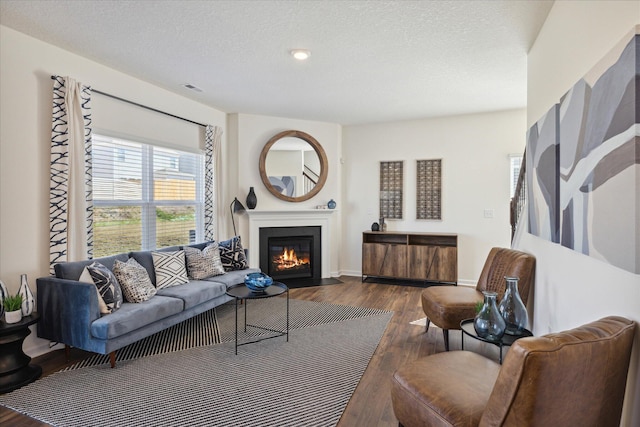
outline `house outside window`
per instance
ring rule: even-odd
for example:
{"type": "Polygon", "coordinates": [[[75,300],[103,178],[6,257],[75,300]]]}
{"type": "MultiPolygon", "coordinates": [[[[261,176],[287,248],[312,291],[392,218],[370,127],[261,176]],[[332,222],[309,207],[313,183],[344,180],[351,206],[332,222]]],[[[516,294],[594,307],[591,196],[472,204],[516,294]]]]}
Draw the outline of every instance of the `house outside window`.
{"type": "Polygon", "coordinates": [[[204,188],[204,155],[94,134],[92,155],[93,165],[94,237],[94,258],[130,251],[147,250],[176,245],[184,245],[203,237],[204,188]]]}
{"type": "Polygon", "coordinates": [[[523,156],[520,154],[513,154],[509,156],[510,162],[510,197],[513,198],[517,184],[523,159],[523,156]]]}

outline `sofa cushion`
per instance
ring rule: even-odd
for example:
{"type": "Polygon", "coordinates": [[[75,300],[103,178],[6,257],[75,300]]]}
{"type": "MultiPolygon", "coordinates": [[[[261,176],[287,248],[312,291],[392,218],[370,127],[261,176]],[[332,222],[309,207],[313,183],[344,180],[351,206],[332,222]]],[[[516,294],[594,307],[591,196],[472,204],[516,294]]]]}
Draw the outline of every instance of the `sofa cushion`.
{"type": "MultiPolygon", "coordinates": [[[[127,257],[133,258],[142,266],[146,269],[152,284],[155,286],[157,284],[154,264],[153,262],[152,251],[135,251],[129,253],[127,257]]],[[[157,252],[174,252],[182,249],[178,246],[173,246],[155,250],[157,252]]]]}
{"type": "Polygon", "coordinates": [[[188,247],[184,248],[189,278],[193,280],[198,280],[217,275],[224,274],[225,270],[222,265],[217,243],[213,243],[200,250],[196,248],[188,247]]]}
{"type": "MultiPolygon", "coordinates": [[[[100,308],[101,314],[108,314],[118,310],[123,302],[123,295],[118,281],[115,275],[105,266],[97,262],[93,262],[86,267],[86,268],[92,281],[96,286],[98,294],[100,297],[98,300],[100,308]],[[102,304],[100,304],[100,300],[102,300],[102,304]]],[[[86,276],[81,275],[84,279],[86,276]]]]}
{"type": "Polygon", "coordinates": [[[223,275],[215,276],[203,280],[220,283],[224,284],[227,288],[234,285],[244,283],[244,279],[247,274],[255,272],[260,272],[260,270],[255,268],[246,268],[248,269],[240,270],[228,271],[223,275]]]}
{"type": "Polygon", "coordinates": [[[152,252],[152,256],[153,260],[156,278],[156,288],[159,289],[183,284],[188,282],[184,250],[169,252],[156,251],[152,252]]]}
{"type": "Polygon", "coordinates": [[[134,258],[130,258],[126,263],[116,260],[114,267],[114,273],[120,284],[124,295],[128,302],[139,303],[148,300],[157,293],[156,289],[151,282],[146,269],[139,264],[134,258]]]}
{"type": "Polygon", "coordinates": [[[141,303],[124,303],[118,311],[107,316],[104,316],[91,323],[91,334],[96,338],[106,340],[118,337],[175,314],[180,313],[183,309],[185,303],[180,299],[162,296],[156,296],[141,303]]]}
{"type": "Polygon", "coordinates": [[[157,295],[178,298],[184,301],[184,306],[185,310],[225,294],[227,287],[224,283],[195,280],[191,280],[190,282],[184,285],[166,288],[158,290],[157,295]]]}
{"type": "Polygon", "coordinates": [[[248,268],[248,264],[244,250],[242,246],[240,236],[236,236],[228,240],[218,242],[219,246],[220,257],[225,271],[241,270],[248,268]]]}
{"type": "Polygon", "coordinates": [[[56,277],[62,279],[75,280],[79,280],[84,268],[94,262],[98,262],[112,271],[115,260],[126,262],[129,257],[128,254],[119,254],[112,256],[98,258],[91,260],[76,261],[59,263],[54,265],[56,277]]]}
{"type": "Polygon", "coordinates": [[[205,249],[204,248],[212,243],[214,243],[214,241],[208,241],[206,242],[200,243],[183,246],[180,248],[184,249],[187,247],[195,248],[201,250],[205,249]]]}

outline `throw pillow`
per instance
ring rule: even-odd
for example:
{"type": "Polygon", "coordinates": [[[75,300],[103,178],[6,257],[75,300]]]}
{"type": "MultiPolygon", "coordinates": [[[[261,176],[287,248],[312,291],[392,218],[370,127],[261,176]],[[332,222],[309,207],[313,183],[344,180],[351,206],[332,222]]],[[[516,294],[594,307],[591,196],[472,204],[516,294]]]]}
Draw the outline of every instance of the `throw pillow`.
{"type": "MultiPolygon", "coordinates": [[[[86,268],[101,298],[98,300],[101,313],[106,314],[111,313],[119,309],[123,301],[123,296],[119,282],[114,274],[105,266],[98,262],[94,262],[89,265],[86,268]],[[104,302],[104,308],[100,303],[100,299],[104,302]]],[[[86,276],[81,276],[81,281],[86,281],[86,276]]]]}
{"type": "Polygon", "coordinates": [[[142,266],[132,257],[125,263],[116,259],[114,266],[114,273],[120,284],[126,300],[133,303],[138,303],[146,301],[156,294],[157,291],[151,282],[147,270],[142,266]]]}
{"type": "Polygon", "coordinates": [[[167,252],[157,252],[153,251],[152,255],[156,277],[156,289],[160,289],[183,284],[188,282],[187,272],[185,262],[185,251],[167,252]]]}
{"type": "Polygon", "coordinates": [[[79,277],[78,281],[93,284],[96,290],[98,301],[99,309],[101,314],[107,314],[111,313],[110,309],[107,306],[97,287],[93,281],[93,279],[87,267],[85,267],[82,272],[81,276],[79,277]]]}
{"type": "Polygon", "coordinates": [[[206,246],[202,251],[196,248],[190,247],[184,247],[184,249],[186,256],[189,278],[196,280],[204,279],[210,277],[220,275],[225,273],[220,257],[219,249],[217,243],[213,243],[206,246]]]}
{"type": "Polygon", "coordinates": [[[248,269],[248,263],[241,242],[240,236],[236,236],[228,240],[219,242],[219,249],[221,261],[225,271],[248,269]]]}

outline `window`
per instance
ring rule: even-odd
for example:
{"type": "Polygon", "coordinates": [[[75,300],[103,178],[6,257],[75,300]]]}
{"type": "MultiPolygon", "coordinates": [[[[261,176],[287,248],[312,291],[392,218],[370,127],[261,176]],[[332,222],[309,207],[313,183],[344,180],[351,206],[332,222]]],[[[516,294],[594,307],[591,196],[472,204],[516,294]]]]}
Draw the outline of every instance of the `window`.
{"type": "Polygon", "coordinates": [[[203,239],[204,183],[204,155],[192,153],[94,134],[92,152],[93,172],[94,226],[94,256],[99,257],[136,250],[149,250],[167,246],[187,244],[191,241],[203,239]]]}
{"type": "Polygon", "coordinates": [[[517,184],[523,159],[522,155],[513,154],[509,156],[510,160],[510,197],[513,198],[517,184]]]}

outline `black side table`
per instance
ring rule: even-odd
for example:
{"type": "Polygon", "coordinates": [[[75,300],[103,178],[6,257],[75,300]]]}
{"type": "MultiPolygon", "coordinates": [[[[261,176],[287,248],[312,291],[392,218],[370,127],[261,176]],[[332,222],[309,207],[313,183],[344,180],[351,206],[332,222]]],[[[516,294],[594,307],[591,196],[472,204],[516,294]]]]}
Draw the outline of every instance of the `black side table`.
{"type": "Polygon", "coordinates": [[[244,345],[282,336],[286,336],[286,341],[289,342],[289,289],[284,283],[278,282],[274,282],[271,286],[267,287],[263,292],[256,292],[252,291],[244,284],[234,285],[227,290],[226,294],[235,298],[235,353],[237,356],[238,347],[244,345]],[[283,294],[286,293],[286,330],[282,331],[263,327],[256,325],[247,325],[247,310],[248,300],[255,299],[272,298],[283,294]],[[248,326],[276,333],[272,335],[266,337],[262,337],[248,342],[238,343],[238,301],[244,301],[244,332],[246,332],[248,326]]]}
{"type": "Polygon", "coordinates": [[[461,328],[463,333],[462,338],[462,349],[464,349],[464,336],[466,335],[478,340],[498,346],[500,350],[499,357],[499,363],[502,364],[503,358],[503,347],[510,346],[518,339],[533,336],[532,332],[525,329],[522,335],[510,335],[505,333],[502,338],[498,341],[489,340],[478,336],[473,325],[474,319],[466,319],[461,322],[461,328]]]}
{"type": "Polygon", "coordinates": [[[7,324],[4,320],[0,321],[0,393],[5,393],[21,387],[34,381],[42,375],[42,369],[39,365],[29,364],[31,358],[23,352],[22,348],[24,340],[31,332],[29,326],[38,322],[41,319],[38,313],[34,312],[28,316],[24,316],[20,322],[11,324],[7,324]]]}

